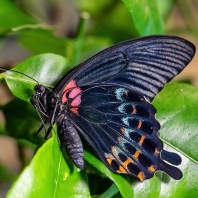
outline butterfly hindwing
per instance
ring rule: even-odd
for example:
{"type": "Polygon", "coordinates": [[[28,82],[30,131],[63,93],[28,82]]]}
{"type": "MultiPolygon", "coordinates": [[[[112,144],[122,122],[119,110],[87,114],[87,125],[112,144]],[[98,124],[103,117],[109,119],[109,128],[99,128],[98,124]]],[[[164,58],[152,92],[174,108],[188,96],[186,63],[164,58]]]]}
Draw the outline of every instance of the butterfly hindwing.
{"type": "MultiPolygon", "coordinates": [[[[155,117],[156,109],[139,93],[122,86],[105,84],[103,85],[81,87],[81,91],[80,95],[81,101],[77,106],[71,106],[69,115],[79,130],[79,131],[92,146],[105,164],[113,171],[119,173],[125,173],[133,175],[141,181],[152,177],[157,170],[163,170],[172,177],[176,179],[181,178],[181,173],[179,169],[167,164],[160,158],[160,154],[163,149],[163,145],[158,136],[158,131],[160,127],[159,123],[156,121],[155,117]]],[[[75,100],[75,97],[71,99],[75,100]]]]}

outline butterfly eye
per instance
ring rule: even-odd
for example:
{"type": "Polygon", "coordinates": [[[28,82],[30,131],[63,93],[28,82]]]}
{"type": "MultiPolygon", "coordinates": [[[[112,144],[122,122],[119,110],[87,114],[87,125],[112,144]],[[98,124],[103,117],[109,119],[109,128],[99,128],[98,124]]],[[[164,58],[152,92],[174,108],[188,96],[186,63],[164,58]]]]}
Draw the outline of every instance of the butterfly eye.
{"type": "Polygon", "coordinates": [[[36,85],[34,89],[38,94],[42,94],[45,90],[45,87],[42,85],[36,85]]]}

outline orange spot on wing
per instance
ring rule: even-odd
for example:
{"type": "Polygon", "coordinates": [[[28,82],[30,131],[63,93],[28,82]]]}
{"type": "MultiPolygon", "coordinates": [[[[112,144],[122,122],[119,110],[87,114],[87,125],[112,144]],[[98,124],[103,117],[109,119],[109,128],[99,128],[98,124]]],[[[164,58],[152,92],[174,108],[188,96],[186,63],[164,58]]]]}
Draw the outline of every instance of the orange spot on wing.
{"type": "Polygon", "coordinates": [[[119,166],[119,169],[115,172],[122,173],[127,173],[127,171],[121,166],[119,166]]]}
{"type": "Polygon", "coordinates": [[[117,146],[111,146],[111,150],[114,150],[116,147],[117,146]]]}
{"type": "Polygon", "coordinates": [[[161,152],[157,149],[155,149],[154,153],[157,155],[161,152]]]}
{"type": "Polygon", "coordinates": [[[139,143],[140,147],[143,143],[145,139],[145,136],[142,135],[140,139],[139,143]]]}
{"type": "Polygon", "coordinates": [[[134,115],[137,111],[138,110],[134,107],[136,106],[132,106],[132,112],[134,115]]]}
{"type": "Polygon", "coordinates": [[[145,178],[144,173],[145,172],[139,172],[137,176],[140,180],[141,182],[144,181],[145,178]]]}
{"type": "Polygon", "coordinates": [[[111,166],[111,164],[114,159],[113,155],[112,157],[111,155],[108,159],[107,157],[107,161],[111,166]]]}
{"type": "MultiPolygon", "coordinates": [[[[129,158],[124,162],[123,161],[122,166],[126,169],[128,170],[128,167],[127,167],[130,163],[134,163],[134,161],[130,158],[129,158]]],[[[130,172],[129,170],[128,172],[130,172]]]]}
{"type": "Polygon", "coordinates": [[[124,128],[120,128],[121,132],[124,134],[125,133],[125,129],[124,128]]]}
{"type": "Polygon", "coordinates": [[[140,155],[140,151],[138,149],[133,156],[134,158],[138,159],[139,155],[140,155]]]}
{"type": "Polygon", "coordinates": [[[155,170],[155,167],[152,165],[148,167],[148,170],[151,172],[155,172],[156,168],[155,170]]]}
{"type": "Polygon", "coordinates": [[[140,119],[137,127],[138,129],[141,128],[142,124],[142,121],[140,119]]]}

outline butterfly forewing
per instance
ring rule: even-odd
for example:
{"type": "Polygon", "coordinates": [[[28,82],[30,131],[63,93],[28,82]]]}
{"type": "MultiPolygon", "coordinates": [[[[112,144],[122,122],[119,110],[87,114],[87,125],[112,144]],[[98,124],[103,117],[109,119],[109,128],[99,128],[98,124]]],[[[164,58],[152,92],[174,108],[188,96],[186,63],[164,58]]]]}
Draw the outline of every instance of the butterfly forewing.
{"type": "Polygon", "coordinates": [[[59,92],[64,86],[63,84],[70,80],[75,80],[79,86],[90,85],[96,83],[109,82],[124,85],[143,94],[150,102],[161,89],[162,89],[164,85],[172,79],[176,75],[181,72],[194,56],[195,48],[193,44],[179,37],[167,36],[150,36],[123,42],[111,47],[97,54],[80,65],[73,73],[70,79],[66,76],[65,78],[55,90],[59,92]]]}

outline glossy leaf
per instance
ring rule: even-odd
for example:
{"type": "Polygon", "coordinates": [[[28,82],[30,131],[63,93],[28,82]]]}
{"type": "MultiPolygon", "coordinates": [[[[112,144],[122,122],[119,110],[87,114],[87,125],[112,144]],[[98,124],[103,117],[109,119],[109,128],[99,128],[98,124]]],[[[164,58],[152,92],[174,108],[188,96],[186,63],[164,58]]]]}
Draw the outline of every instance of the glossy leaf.
{"type": "Polygon", "coordinates": [[[44,197],[52,197],[56,198],[65,197],[79,197],[86,198],[90,197],[85,171],[78,171],[76,167],[70,162],[66,163],[63,157],[58,145],[57,138],[53,137],[44,144],[37,152],[35,156],[31,162],[29,166],[27,166],[8,193],[7,198],[14,198],[21,197],[25,198],[44,197]]]}
{"type": "Polygon", "coordinates": [[[31,97],[33,93],[34,87],[37,83],[33,80],[34,79],[36,79],[39,83],[44,85],[48,87],[55,85],[66,73],[67,72],[71,69],[67,60],[63,57],[58,55],[52,54],[41,54],[43,55],[38,55],[30,58],[22,62],[16,67],[15,68],[16,71],[20,71],[25,74],[29,76],[33,79],[27,78],[28,77],[18,73],[10,71],[2,73],[3,77],[5,78],[8,85],[13,94],[20,98],[21,99],[29,102],[29,100],[31,97]]]}
{"type": "Polygon", "coordinates": [[[153,34],[161,34],[165,31],[164,30],[162,19],[158,6],[158,1],[156,0],[149,0],[151,1],[143,0],[138,0],[140,1],[134,0],[123,0],[127,8],[130,13],[133,20],[134,24],[136,28],[142,37],[143,36],[153,34]]]}
{"type": "Polygon", "coordinates": [[[198,96],[198,88],[187,84],[177,84],[169,84],[165,86],[165,87],[159,95],[157,95],[153,103],[157,110],[157,118],[160,122],[162,126],[160,133],[161,138],[164,142],[173,147],[180,152],[181,152],[188,158],[197,163],[198,163],[198,148],[197,150],[198,140],[197,136],[198,128],[198,102],[197,104],[198,96]]]}

